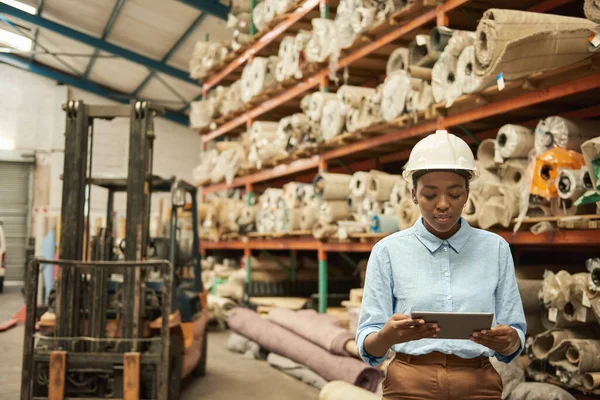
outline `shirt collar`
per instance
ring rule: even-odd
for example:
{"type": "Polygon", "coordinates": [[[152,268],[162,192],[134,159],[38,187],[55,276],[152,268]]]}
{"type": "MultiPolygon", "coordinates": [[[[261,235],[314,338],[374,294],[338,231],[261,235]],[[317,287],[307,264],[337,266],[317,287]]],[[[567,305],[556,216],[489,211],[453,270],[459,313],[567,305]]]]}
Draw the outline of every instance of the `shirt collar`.
{"type": "Polygon", "coordinates": [[[472,229],[468,223],[461,217],[459,221],[460,225],[460,228],[453,236],[446,240],[441,239],[428,231],[423,222],[423,218],[421,216],[414,225],[416,236],[423,245],[432,253],[439,249],[444,243],[448,243],[453,250],[457,253],[459,253],[470,236],[472,229]]]}

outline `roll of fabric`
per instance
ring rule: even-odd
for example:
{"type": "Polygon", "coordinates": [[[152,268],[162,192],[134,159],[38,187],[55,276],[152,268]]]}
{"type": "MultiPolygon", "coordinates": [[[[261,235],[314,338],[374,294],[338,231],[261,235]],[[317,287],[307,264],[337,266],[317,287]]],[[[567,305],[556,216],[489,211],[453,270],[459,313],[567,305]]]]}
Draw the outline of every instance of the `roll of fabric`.
{"type": "Polygon", "coordinates": [[[560,169],[558,173],[558,177],[556,181],[556,187],[558,195],[561,199],[575,201],[587,191],[584,185],[584,175],[586,171],[585,167],[581,169],[560,169]]]}
{"type": "Polygon", "coordinates": [[[226,116],[232,112],[236,111],[242,108],[244,103],[241,98],[241,81],[239,80],[233,83],[229,88],[221,104],[220,111],[221,115],[226,116]]]}
{"type": "Polygon", "coordinates": [[[257,31],[259,32],[263,30],[268,22],[266,19],[267,17],[266,12],[267,14],[267,3],[268,2],[264,1],[257,4],[252,12],[253,21],[257,31]]]}
{"type": "Polygon", "coordinates": [[[289,11],[295,2],[294,0],[274,0],[275,11],[277,15],[280,15],[285,13],[289,11]]]}
{"type": "Polygon", "coordinates": [[[350,209],[347,200],[325,201],[320,205],[319,221],[328,224],[333,223],[341,220],[350,219],[351,215],[350,209]]]}
{"type": "Polygon", "coordinates": [[[420,214],[419,208],[413,203],[412,199],[407,198],[402,200],[398,207],[397,215],[398,223],[399,230],[403,230],[412,227],[419,218],[420,214]]]}
{"type": "Polygon", "coordinates": [[[346,114],[345,121],[345,125],[346,131],[351,132],[356,132],[364,126],[364,121],[361,120],[360,110],[352,108],[349,108],[346,114]]]}
{"type": "Polygon", "coordinates": [[[596,137],[587,141],[582,144],[581,149],[584,158],[588,173],[584,178],[584,183],[587,179],[589,181],[585,184],[588,188],[590,190],[597,188],[600,183],[600,173],[597,168],[599,155],[600,155],[600,137],[596,137]]]}
{"type": "Polygon", "coordinates": [[[589,34],[595,24],[585,19],[522,11],[497,9],[489,9],[484,14],[478,25],[475,46],[475,71],[478,76],[495,76],[502,72],[505,80],[511,80],[518,79],[538,72],[560,67],[578,62],[590,56],[587,46],[589,34]]]}
{"type": "Polygon", "coordinates": [[[276,84],[277,81],[275,75],[276,67],[279,61],[278,57],[273,56],[268,58],[260,57],[256,57],[252,62],[252,69],[253,73],[252,78],[253,82],[252,91],[254,96],[255,96],[263,92],[268,88],[276,84]]]}
{"type": "Polygon", "coordinates": [[[385,121],[391,121],[399,117],[404,113],[406,106],[406,101],[408,94],[411,89],[411,79],[407,72],[402,70],[394,72],[386,77],[384,84],[382,96],[381,111],[382,116],[385,121]]]}
{"type": "Polygon", "coordinates": [[[354,358],[334,355],[322,348],[278,325],[261,317],[253,311],[241,308],[237,308],[232,311],[228,321],[230,328],[236,332],[254,341],[267,350],[291,359],[311,369],[327,380],[342,380],[371,391],[375,391],[381,379],[381,375],[377,369],[369,367],[364,363],[354,358]]]}
{"type": "Polygon", "coordinates": [[[353,196],[356,198],[361,198],[366,196],[367,190],[373,178],[373,176],[368,172],[360,171],[353,174],[349,185],[351,194],[353,196]]]}
{"type": "Polygon", "coordinates": [[[594,372],[600,370],[600,341],[591,339],[564,339],[552,353],[548,355],[549,364],[555,367],[580,374],[588,372],[594,372]]]}
{"type": "Polygon", "coordinates": [[[259,345],[255,342],[245,337],[234,332],[232,332],[229,337],[226,344],[226,348],[230,351],[238,353],[244,354],[245,357],[253,359],[262,359],[262,353],[259,345]]]}
{"type": "Polygon", "coordinates": [[[444,102],[448,108],[455,100],[453,94],[458,91],[453,87],[457,84],[456,75],[458,58],[443,53],[433,67],[432,72],[432,81],[431,83],[434,99],[436,103],[444,102]]]}
{"type": "Polygon", "coordinates": [[[312,230],[313,226],[318,220],[319,212],[319,208],[314,206],[306,206],[301,210],[300,223],[300,229],[305,231],[308,230],[312,230]]]}
{"type": "Polygon", "coordinates": [[[275,0],[264,0],[265,8],[264,14],[264,18],[265,24],[269,24],[274,18],[277,14],[277,12],[275,4],[275,0]]]}
{"type": "Polygon", "coordinates": [[[331,353],[342,356],[350,356],[345,347],[346,343],[354,339],[354,335],[347,330],[337,325],[335,320],[329,315],[318,313],[314,310],[309,309],[296,311],[280,308],[275,308],[269,312],[269,320],[284,328],[317,345],[331,353]]]}
{"type": "Polygon", "coordinates": [[[233,33],[233,37],[231,46],[232,50],[236,51],[249,44],[250,42],[251,37],[248,33],[243,33],[237,30],[236,29],[233,33]]]}
{"type": "Polygon", "coordinates": [[[423,67],[433,67],[438,58],[440,53],[432,49],[431,46],[430,37],[423,35],[418,35],[409,45],[409,65],[413,65],[423,67]]]}
{"type": "Polygon", "coordinates": [[[338,98],[327,102],[323,110],[320,124],[320,128],[322,137],[325,141],[341,134],[344,130],[346,118],[347,108],[338,98]]]}
{"type": "Polygon", "coordinates": [[[253,91],[253,62],[249,62],[243,69],[241,78],[240,83],[240,97],[243,103],[248,103],[252,98],[254,96],[253,91]]]}
{"type": "Polygon", "coordinates": [[[372,392],[356,386],[343,381],[334,381],[327,383],[321,390],[319,394],[319,400],[346,400],[350,399],[355,400],[379,400],[381,397],[372,392]]]}
{"type": "Polygon", "coordinates": [[[388,215],[380,214],[378,215],[374,215],[371,219],[371,231],[375,233],[391,233],[396,232],[399,230],[397,217],[394,215],[388,215]]]}
{"type": "Polygon", "coordinates": [[[592,21],[598,24],[600,24],[600,1],[598,0],[585,0],[584,3],[584,11],[587,18],[592,21]]]}
{"type": "Polygon", "coordinates": [[[282,82],[287,79],[294,75],[295,71],[295,65],[294,63],[298,61],[295,57],[295,49],[294,51],[295,43],[295,36],[285,36],[281,41],[278,53],[279,61],[276,67],[275,75],[278,82],[282,82]]]}
{"type": "Polygon", "coordinates": [[[432,49],[438,52],[443,52],[447,45],[453,35],[453,30],[444,26],[436,27],[431,29],[430,36],[430,41],[432,49]]]}
{"type": "Polygon", "coordinates": [[[374,24],[376,20],[377,8],[373,7],[358,7],[352,15],[351,25],[355,33],[361,33],[365,31],[374,24]]]}
{"type": "Polygon", "coordinates": [[[336,94],[334,93],[315,92],[304,97],[302,101],[301,106],[303,111],[311,120],[316,121],[321,121],[326,104],[330,101],[338,99],[336,94]]]}
{"type": "Polygon", "coordinates": [[[200,41],[196,43],[189,63],[190,77],[194,79],[201,79],[206,77],[209,71],[222,64],[229,51],[223,42],[208,42],[200,41]]]}
{"type": "Polygon", "coordinates": [[[496,144],[495,139],[484,139],[480,144],[477,150],[477,160],[482,168],[489,169],[496,169],[496,164],[494,160],[495,150],[496,144]]]}
{"type": "Polygon", "coordinates": [[[347,107],[357,109],[361,107],[363,99],[376,95],[376,89],[372,88],[363,87],[346,85],[342,85],[337,92],[337,96],[347,107]]]}
{"type": "Polygon", "coordinates": [[[202,129],[207,127],[211,124],[213,120],[214,110],[212,106],[208,100],[197,101],[191,102],[190,107],[190,128],[195,129],[202,129]]]}
{"type": "Polygon", "coordinates": [[[499,175],[501,184],[515,189],[518,193],[522,186],[526,175],[526,171],[528,166],[528,161],[525,159],[510,159],[501,164],[498,169],[498,175],[499,175]]]}
{"type": "Polygon", "coordinates": [[[346,200],[350,193],[349,186],[353,175],[321,172],[313,179],[314,192],[317,197],[323,200],[346,200]]]}
{"type": "MultiPolygon", "coordinates": [[[[412,86],[408,93],[406,100],[406,109],[409,113],[414,112],[420,111],[424,111],[434,103],[433,91],[431,85],[427,81],[421,80],[420,84],[418,89],[414,90],[414,84],[412,86]]],[[[410,80],[414,83],[415,82],[415,79],[410,80]]]]}
{"type": "Polygon", "coordinates": [[[305,49],[307,61],[311,63],[318,63],[323,62],[338,51],[336,36],[336,28],[334,23],[332,20],[319,18],[315,18],[311,20],[313,28],[313,34],[305,49]]]}
{"type": "Polygon", "coordinates": [[[296,378],[305,383],[320,389],[324,387],[327,383],[325,379],[310,369],[288,358],[282,356],[272,352],[268,354],[266,361],[272,366],[280,370],[286,374],[296,378]]]}
{"type": "Polygon", "coordinates": [[[454,89],[460,89],[462,93],[468,94],[477,93],[492,85],[496,81],[494,76],[481,77],[474,73],[475,53],[475,46],[467,46],[461,53],[458,59],[457,64],[456,81],[458,82],[454,89]]]}
{"type": "Polygon", "coordinates": [[[409,52],[408,48],[396,48],[391,54],[386,65],[386,74],[389,75],[393,72],[400,70],[408,70],[409,61],[409,52]]]}
{"type": "Polygon", "coordinates": [[[597,137],[600,130],[600,121],[588,120],[571,120],[558,116],[552,116],[546,118],[538,123],[535,132],[535,150],[538,155],[554,147],[561,147],[570,150],[581,151],[581,147],[584,142],[590,139],[597,137]]]}
{"type": "Polygon", "coordinates": [[[399,179],[395,184],[390,195],[390,203],[394,206],[398,206],[404,198],[410,198],[411,195],[410,184],[403,179],[399,179]]]}
{"type": "Polygon", "coordinates": [[[312,234],[314,238],[319,240],[323,240],[327,239],[331,237],[336,233],[338,229],[336,225],[321,222],[317,220],[312,227],[312,234]]]}
{"type": "Polygon", "coordinates": [[[509,227],[512,221],[518,214],[518,198],[519,200],[518,189],[505,186],[499,188],[499,195],[487,199],[483,205],[478,217],[478,226],[483,229],[488,229],[498,224],[506,228],[509,227]]]}
{"type": "Polygon", "coordinates": [[[497,162],[501,162],[505,159],[512,158],[527,158],[529,154],[534,147],[534,135],[532,130],[524,126],[509,124],[505,124],[499,130],[496,138],[495,147],[495,153],[497,162]]]}
{"type": "Polygon", "coordinates": [[[367,230],[365,224],[360,221],[351,221],[348,220],[344,221],[338,221],[337,226],[337,230],[338,238],[342,240],[348,239],[350,234],[357,233],[362,233],[367,230]]]}
{"type": "Polygon", "coordinates": [[[454,30],[451,37],[448,42],[448,44],[444,50],[444,53],[448,55],[458,59],[463,50],[468,47],[474,45],[475,39],[475,32],[459,30],[454,30]]]}
{"type": "Polygon", "coordinates": [[[532,352],[535,357],[540,360],[544,360],[558,349],[560,345],[564,340],[573,339],[589,339],[591,334],[588,330],[569,330],[563,329],[561,330],[551,330],[543,333],[535,337],[531,349],[532,352]]]}
{"type": "Polygon", "coordinates": [[[381,202],[388,201],[390,198],[393,189],[397,182],[404,179],[398,175],[394,175],[378,172],[372,172],[373,177],[367,189],[367,195],[371,200],[381,202]]]}

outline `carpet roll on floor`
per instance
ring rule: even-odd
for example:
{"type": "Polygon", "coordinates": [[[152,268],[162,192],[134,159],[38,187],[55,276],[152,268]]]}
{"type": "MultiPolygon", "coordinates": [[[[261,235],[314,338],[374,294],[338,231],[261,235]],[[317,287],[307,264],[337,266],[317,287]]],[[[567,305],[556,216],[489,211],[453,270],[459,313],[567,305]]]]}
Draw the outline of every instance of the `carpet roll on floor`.
{"type": "Polygon", "coordinates": [[[497,161],[500,162],[508,158],[526,158],[534,147],[535,138],[532,130],[523,126],[510,124],[506,124],[500,128],[496,137],[495,152],[497,161]]]}
{"type": "Polygon", "coordinates": [[[403,114],[405,110],[407,96],[410,89],[411,91],[411,78],[406,71],[400,70],[394,72],[386,77],[384,84],[382,95],[381,112],[382,118],[386,121],[391,121],[397,118],[403,114]]]}
{"type": "Polygon", "coordinates": [[[389,75],[393,72],[399,70],[408,70],[408,62],[409,52],[408,48],[396,48],[391,54],[386,65],[386,74],[389,75]]]}
{"type": "Polygon", "coordinates": [[[598,136],[600,131],[600,121],[590,120],[571,120],[558,116],[550,116],[540,121],[536,127],[535,132],[535,149],[537,154],[542,153],[554,147],[561,147],[570,150],[581,152],[581,147],[584,142],[598,136]]]}
{"type": "Polygon", "coordinates": [[[587,18],[592,21],[598,24],[600,24],[600,0],[585,0],[584,3],[584,11],[587,18]]]}
{"type": "Polygon", "coordinates": [[[326,380],[310,369],[290,359],[275,353],[271,351],[268,355],[266,360],[271,366],[280,370],[288,375],[292,376],[307,384],[321,389],[327,384],[326,380]]]}
{"type": "Polygon", "coordinates": [[[286,329],[317,345],[331,353],[342,356],[349,356],[350,354],[344,349],[347,342],[354,339],[354,335],[347,330],[337,325],[336,320],[328,315],[319,313],[314,310],[304,310],[294,311],[281,308],[277,308],[269,311],[269,320],[286,329]]]}
{"type": "Polygon", "coordinates": [[[522,11],[497,9],[489,9],[484,14],[477,27],[475,46],[475,74],[483,77],[496,76],[502,72],[505,80],[515,80],[529,75],[575,63],[591,56],[588,50],[588,37],[594,24],[586,19],[522,11]]]}
{"type": "Polygon", "coordinates": [[[319,400],[350,400],[348,399],[357,400],[379,400],[381,397],[369,391],[343,381],[333,381],[328,383],[321,390],[319,394],[319,400]]]}
{"type": "Polygon", "coordinates": [[[329,173],[324,172],[317,174],[313,181],[314,191],[315,195],[322,200],[341,200],[346,201],[346,199],[350,194],[350,188],[349,186],[353,175],[334,173],[329,173]]]}

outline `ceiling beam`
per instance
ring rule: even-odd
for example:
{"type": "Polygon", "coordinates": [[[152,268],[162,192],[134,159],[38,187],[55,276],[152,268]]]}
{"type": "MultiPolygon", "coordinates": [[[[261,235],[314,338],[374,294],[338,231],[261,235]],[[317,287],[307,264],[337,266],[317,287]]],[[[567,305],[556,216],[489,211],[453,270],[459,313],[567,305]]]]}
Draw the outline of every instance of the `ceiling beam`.
{"type": "Polygon", "coordinates": [[[69,38],[85,44],[121,57],[144,66],[151,69],[174,77],[184,81],[202,87],[198,82],[190,78],[188,72],[177,68],[172,67],[158,61],[94,37],[38,16],[29,14],[6,4],[0,2],[0,13],[7,14],[69,38]]]}
{"type": "MultiPolygon", "coordinates": [[[[7,53],[0,53],[0,61],[10,65],[65,84],[120,103],[127,104],[131,101],[130,95],[105,88],[93,82],[76,77],[40,64],[34,61],[30,62],[26,59],[7,53]]],[[[163,117],[166,119],[184,126],[189,126],[189,120],[187,116],[176,112],[166,111],[163,117]]]]}
{"type": "Polygon", "coordinates": [[[227,20],[229,11],[229,8],[219,3],[218,0],[179,0],[179,2],[186,4],[203,12],[224,20],[227,20]]]}
{"type": "MultiPolygon", "coordinates": [[[[121,10],[125,0],[117,0],[101,36],[101,40],[105,40],[111,31],[116,21],[121,10]]],[[[82,76],[83,79],[87,79],[88,76],[97,58],[99,51],[98,49],[95,49],[93,54],[82,76]]]]}

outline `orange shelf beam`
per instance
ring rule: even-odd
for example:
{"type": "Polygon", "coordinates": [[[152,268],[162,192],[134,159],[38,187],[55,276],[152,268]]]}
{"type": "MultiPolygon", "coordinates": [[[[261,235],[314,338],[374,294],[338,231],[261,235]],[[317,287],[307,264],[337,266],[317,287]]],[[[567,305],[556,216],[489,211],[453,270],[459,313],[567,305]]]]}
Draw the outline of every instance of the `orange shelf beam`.
{"type": "MultiPolygon", "coordinates": [[[[249,119],[253,119],[302,94],[315,87],[319,86],[322,81],[330,72],[328,67],[318,73],[306,79],[287,90],[247,112],[225,123],[208,134],[204,135],[202,139],[204,143],[211,141],[220,136],[241,125],[249,119]]],[[[438,13],[444,13],[461,6],[470,0],[449,0],[436,8],[422,14],[408,22],[392,32],[388,33],[339,60],[336,71],[341,69],[362,58],[414,30],[428,23],[436,20],[438,13]]]]}
{"type": "Polygon", "coordinates": [[[280,35],[301,19],[312,10],[319,5],[319,0],[306,0],[302,5],[292,12],[289,17],[277,25],[253,44],[240,55],[207,81],[203,83],[203,91],[206,92],[211,88],[218,84],[219,82],[257,54],[261,50],[276,39],[280,35]]]}

